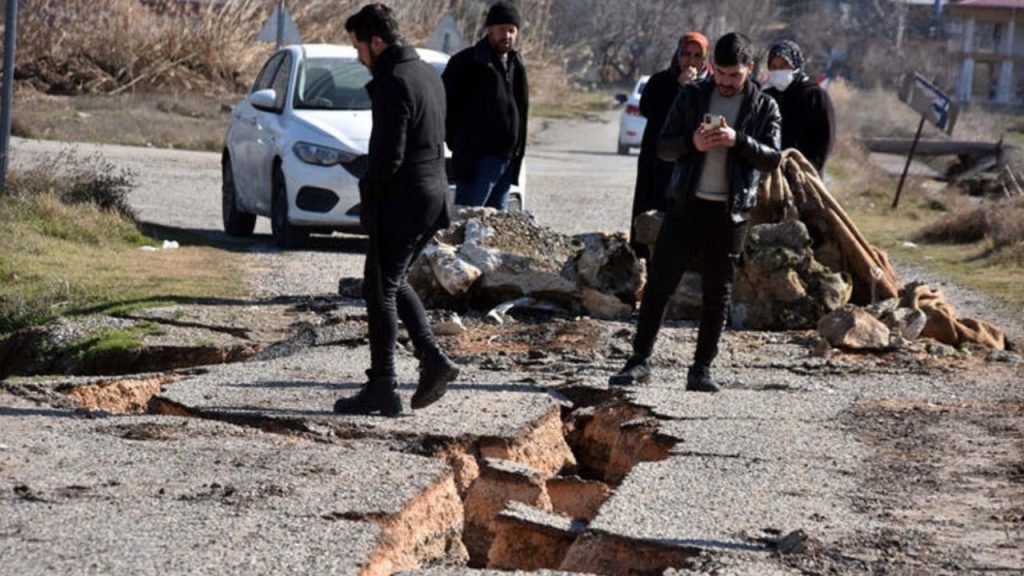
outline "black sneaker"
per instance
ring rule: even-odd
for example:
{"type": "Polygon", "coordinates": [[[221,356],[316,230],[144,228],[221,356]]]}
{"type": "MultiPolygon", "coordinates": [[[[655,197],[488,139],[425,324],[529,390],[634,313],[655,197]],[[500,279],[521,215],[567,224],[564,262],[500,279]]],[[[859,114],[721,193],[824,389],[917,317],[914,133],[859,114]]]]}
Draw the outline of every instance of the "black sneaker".
{"type": "Polygon", "coordinates": [[[720,391],[719,386],[712,380],[709,367],[694,365],[689,368],[687,376],[687,384],[686,389],[689,391],[694,391],[712,393],[716,393],[720,391]]]}
{"type": "Polygon", "coordinates": [[[420,371],[418,386],[411,399],[411,408],[416,409],[422,409],[438,401],[446,392],[447,384],[455,380],[461,374],[458,366],[442,353],[430,360],[425,361],[420,371]]]}
{"type": "Polygon", "coordinates": [[[609,385],[616,386],[630,386],[648,382],[651,377],[651,367],[649,357],[643,357],[633,356],[627,362],[623,368],[617,373],[609,378],[609,385]]]}
{"type": "Polygon", "coordinates": [[[402,411],[401,398],[395,390],[393,385],[384,385],[371,383],[364,386],[357,395],[347,398],[342,398],[336,401],[333,408],[334,413],[345,415],[370,415],[378,412],[383,416],[392,417],[400,415],[402,411]]]}

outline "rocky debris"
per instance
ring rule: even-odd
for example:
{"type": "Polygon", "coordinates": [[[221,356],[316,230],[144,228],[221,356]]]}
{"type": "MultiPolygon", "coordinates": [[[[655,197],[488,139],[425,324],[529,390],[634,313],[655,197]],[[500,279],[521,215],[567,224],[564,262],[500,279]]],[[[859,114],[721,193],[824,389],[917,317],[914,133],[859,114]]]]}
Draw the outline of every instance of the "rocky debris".
{"type": "Polygon", "coordinates": [[[813,327],[821,317],[847,303],[851,293],[851,283],[840,274],[833,272],[815,260],[810,236],[805,226],[799,220],[787,220],[777,224],[761,224],[752,227],[749,232],[742,265],[737,271],[734,293],[735,299],[733,310],[734,325],[756,330],[777,330],[804,329],[813,327]]]}
{"type": "MultiPolygon", "coordinates": [[[[644,280],[643,266],[636,258],[623,235],[588,234],[572,238],[536,225],[528,215],[516,212],[504,213],[485,208],[465,208],[459,211],[459,220],[450,228],[439,233],[410,271],[409,280],[429,305],[446,308],[491,307],[525,298],[548,302],[572,312],[584,311],[598,318],[624,318],[630,315],[644,280]]],[[[494,320],[501,321],[501,311],[494,320]]]]}
{"type": "MultiPolygon", "coordinates": [[[[810,235],[805,225],[798,220],[786,220],[780,223],[758,224],[750,228],[741,265],[736,271],[732,315],[732,325],[753,330],[783,330],[812,328],[823,315],[849,302],[852,288],[849,279],[831,270],[816,260],[810,235]]],[[[702,290],[698,262],[684,274],[668,305],[666,317],[679,320],[698,320],[700,316],[702,290]]],[[[662,216],[655,211],[637,217],[638,240],[654,250],[662,216]]]]}
{"type": "Polygon", "coordinates": [[[825,315],[818,323],[818,332],[833,347],[855,350],[876,351],[887,349],[890,345],[890,329],[866,310],[852,305],[848,306],[825,315]]]}

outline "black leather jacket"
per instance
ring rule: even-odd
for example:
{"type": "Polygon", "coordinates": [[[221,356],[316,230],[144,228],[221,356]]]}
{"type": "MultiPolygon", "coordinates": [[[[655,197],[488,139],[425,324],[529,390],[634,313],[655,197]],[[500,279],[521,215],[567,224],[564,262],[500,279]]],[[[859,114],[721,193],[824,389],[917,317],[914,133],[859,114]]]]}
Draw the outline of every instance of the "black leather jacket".
{"type": "MultiPolygon", "coordinates": [[[[735,146],[728,152],[727,161],[730,190],[728,202],[733,222],[744,222],[756,203],[757,192],[763,172],[771,172],[777,168],[781,160],[780,144],[781,118],[777,104],[748,79],[736,124],[737,140],[735,146]]],[[[676,162],[667,193],[671,201],[683,208],[695,197],[705,155],[696,149],[693,142],[693,136],[708,109],[712,92],[716,88],[713,78],[684,86],[671,109],[658,141],[658,155],[663,160],[676,162]]]]}

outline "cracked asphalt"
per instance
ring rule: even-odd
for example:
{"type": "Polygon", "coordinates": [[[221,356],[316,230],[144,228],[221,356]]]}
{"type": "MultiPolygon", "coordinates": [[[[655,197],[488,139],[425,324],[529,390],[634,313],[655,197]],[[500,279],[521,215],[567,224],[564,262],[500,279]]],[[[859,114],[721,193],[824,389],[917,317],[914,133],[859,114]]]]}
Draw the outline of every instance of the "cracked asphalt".
{"type": "MultiPolygon", "coordinates": [[[[198,369],[165,386],[160,398],[196,416],[83,414],[61,392],[81,380],[58,378],[19,385],[0,395],[0,574],[331,573],[494,574],[466,567],[457,550],[433,556],[435,565],[376,564],[387,521],[450,477],[452,462],[430,456],[432,449],[483,440],[514,442],[551,411],[571,414],[615,397],[651,411],[661,435],[674,443],[665,459],[636,464],[588,526],[585,539],[611,551],[620,545],[636,573],[759,574],[1024,572],[1024,364],[978,352],[939,358],[917,349],[877,355],[814,356],[808,333],[726,332],[717,368],[728,389],[714,396],[683,392],[685,369],[695,344],[695,327],[686,322],[667,324],[656,349],[654,381],[642,388],[608,392],[606,377],[624,361],[632,326],[627,322],[589,322],[589,341],[573,351],[546,349],[542,359],[522,346],[463,346],[464,340],[445,338],[465,370],[444,400],[422,412],[394,420],[335,417],[328,412],[334,397],[356,389],[369,356],[364,342],[332,338],[322,326],[305,343],[248,362],[198,369]],[[676,549],[687,561],[641,571],[653,554],[629,554],[629,550],[676,549]],[[778,538],[800,531],[800,550],[778,555],[778,538]]],[[[316,241],[309,249],[284,253],[272,247],[264,220],[251,241],[228,240],[220,231],[219,157],[214,154],[99,146],[101,155],[140,174],[140,187],[130,198],[141,219],[160,224],[170,240],[177,229],[215,245],[243,249],[254,298],[334,295],[340,278],[361,276],[363,238],[342,235],[316,241]]],[[[527,205],[539,223],[565,233],[626,230],[636,158],[615,155],[615,115],[595,120],[550,121],[529,151],[527,205]]],[[[1024,323],[987,299],[907,266],[905,274],[941,284],[960,313],[997,322],[1019,343],[1024,323]]],[[[554,321],[523,319],[513,327],[523,343],[537,345],[554,321]]],[[[625,573],[597,556],[548,573],[625,573]]],[[[54,143],[14,140],[15,161],[27,162],[56,148],[54,143]]],[[[403,350],[398,363],[406,402],[415,376],[415,358],[403,350]]],[[[359,302],[342,305],[354,316],[359,302]]]]}

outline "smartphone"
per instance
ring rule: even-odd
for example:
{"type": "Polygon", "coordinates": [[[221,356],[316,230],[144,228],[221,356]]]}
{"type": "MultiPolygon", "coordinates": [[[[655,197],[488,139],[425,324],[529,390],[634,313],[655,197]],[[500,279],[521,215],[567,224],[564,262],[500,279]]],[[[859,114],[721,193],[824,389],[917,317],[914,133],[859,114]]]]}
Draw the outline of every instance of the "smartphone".
{"type": "Polygon", "coordinates": [[[722,116],[715,114],[705,114],[704,116],[702,125],[705,130],[709,130],[721,127],[722,125],[722,116]]]}

